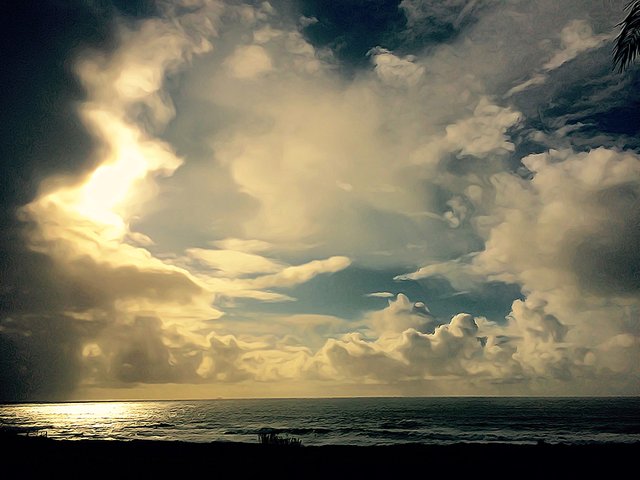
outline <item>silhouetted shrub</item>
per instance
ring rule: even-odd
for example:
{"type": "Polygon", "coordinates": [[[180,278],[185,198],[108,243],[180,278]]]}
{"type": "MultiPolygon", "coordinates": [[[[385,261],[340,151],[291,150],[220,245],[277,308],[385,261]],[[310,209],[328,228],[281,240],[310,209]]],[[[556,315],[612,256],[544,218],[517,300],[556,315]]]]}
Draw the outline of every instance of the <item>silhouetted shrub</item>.
{"type": "Polygon", "coordinates": [[[263,445],[271,445],[293,447],[298,447],[302,446],[302,440],[297,438],[289,437],[280,437],[277,433],[273,432],[260,432],[258,436],[259,443],[263,445]]]}

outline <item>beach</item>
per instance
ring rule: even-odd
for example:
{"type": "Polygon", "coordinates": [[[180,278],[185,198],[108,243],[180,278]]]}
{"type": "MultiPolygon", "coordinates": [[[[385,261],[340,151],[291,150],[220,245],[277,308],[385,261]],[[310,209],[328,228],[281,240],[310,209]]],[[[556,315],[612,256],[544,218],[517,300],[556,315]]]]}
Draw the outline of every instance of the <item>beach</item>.
{"type": "Polygon", "coordinates": [[[251,475],[261,475],[269,477],[310,478],[325,476],[340,478],[365,476],[375,478],[396,474],[412,474],[427,478],[437,474],[446,474],[458,478],[462,474],[472,474],[481,478],[513,478],[524,475],[528,477],[541,475],[553,478],[560,474],[568,474],[575,478],[584,475],[605,474],[623,478],[635,470],[640,443],[622,444],[588,444],[584,445],[542,444],[525,445],[487,444],[424,445],[412,444],[362,447],[343,445],[319,446],[282,446],[253,443],[237,443],[227,442],[197,443],[166,441],[53,440],[45,437],[25,436],[7,433],[1,436],[3,472],[19,472],[13,478],[53,475],[57,478],[79,478],[98,475],[104,477],[115,475],[122,476],[160,477],[202,475],[212,478],[241,478],[251,475]]]}

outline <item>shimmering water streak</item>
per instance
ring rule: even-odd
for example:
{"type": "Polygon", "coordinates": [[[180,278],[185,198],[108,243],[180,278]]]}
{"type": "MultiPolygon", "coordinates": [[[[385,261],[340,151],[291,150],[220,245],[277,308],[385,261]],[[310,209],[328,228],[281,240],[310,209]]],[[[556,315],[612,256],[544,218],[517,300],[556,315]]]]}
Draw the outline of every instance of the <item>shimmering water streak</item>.
{"type": "Polygon", "coordinates": [[[538,442],[578,444],[583,443],[640,442],[640,398],[357,398],[353,399],[286,399],[137,402],[103,402],[0,405],[0,425],[46,431],[49,437],[61,439],[109,439],[120,440],[143,439],[177,440],[198,442],[225,441],[255,442],[261,431],[276,431],[283,435],[301,438],[305,445],[340,444],[364,445],[406,443],[445,444],[461,442],[479,442],[534,443],[538,442]]]}

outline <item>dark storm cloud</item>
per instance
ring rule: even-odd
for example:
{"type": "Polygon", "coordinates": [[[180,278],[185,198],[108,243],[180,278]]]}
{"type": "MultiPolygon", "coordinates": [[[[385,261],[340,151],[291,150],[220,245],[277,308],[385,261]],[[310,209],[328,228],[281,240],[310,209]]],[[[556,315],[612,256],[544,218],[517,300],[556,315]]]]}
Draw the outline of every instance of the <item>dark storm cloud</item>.
{"type": "Polygon", "coordinates": [[[103,336],[102,347],[108,362],[106,366],[106,371],[100,375],[101,379],[108,379],[126,384],[139,382],[152,383],[158,383],[175,382],[181,377],[171,363],[169,350],[162,340],[162,324],[159,319],[150,317],[137,317],[132,325],[122,326],[105,331],[103,336]]]}
{"type": "Polygon", "coordinates": [[[76,106],[86,96],[73,72],[73,62],[77,54],[88,48],[106,51],[115,48],[114,31],[116,14],[131,19],[154,12],[150,1],[128,2],[52,1],[4,2],[0,10],[2,21],[2,66],[0,75],[2,90],[0,117],[0,313],[3,320],[0,329],[0,400],[12,400],[61,398],[72,390],[79,375],[79,357],[80,339],[86,336],[87,328],[57,311],[92,307],[95,302],[81,284],[59,273],[55,264],[48,257],[25,249],[25,225],[16,219],[16,210],[33,199],[41,181],[53,174],[79,175],[95,166],[93,152],[99,144],[86,130],[76,113],[76,106]]]}
{"type": "Polygon", "coordinates": [[[629,183],[601,190],[597,196],[596,203],[603,211],[603,221],[594,230],[585,234],[575,245],[573,264],[580,281],[585,289],[595,293],[635,295],[640,291],[640,183],[629,183]]]}
{"type": "Polygon", "coordinates": [[[64,400],[75,387],[83,372],[80,354],[81,342],[90,337],[97,326],[79,323],[75,320],[61,315],[52,315],[44,313],[35,313],[30,315],[17,315],[3,318],[0,322],[0,401],[64,400]]]}

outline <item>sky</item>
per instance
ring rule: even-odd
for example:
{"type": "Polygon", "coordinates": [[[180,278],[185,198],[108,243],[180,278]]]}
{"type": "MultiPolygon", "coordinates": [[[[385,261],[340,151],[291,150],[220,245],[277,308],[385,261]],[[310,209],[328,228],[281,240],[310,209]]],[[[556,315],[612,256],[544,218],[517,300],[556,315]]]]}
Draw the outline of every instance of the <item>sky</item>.
{"type": "Polygon", "coordinates": [[[0,136],[0,401],[249,397],[489,395],[640,395],[640,75],[635,64],[621,74],[612,69],[612,47],[626,2],[610,0],[349,0],[330,2],[307,0],[240,1],[208,0],[45,0],[38,2],[7,2],[2,7],[3,54],[0,136]]]}

